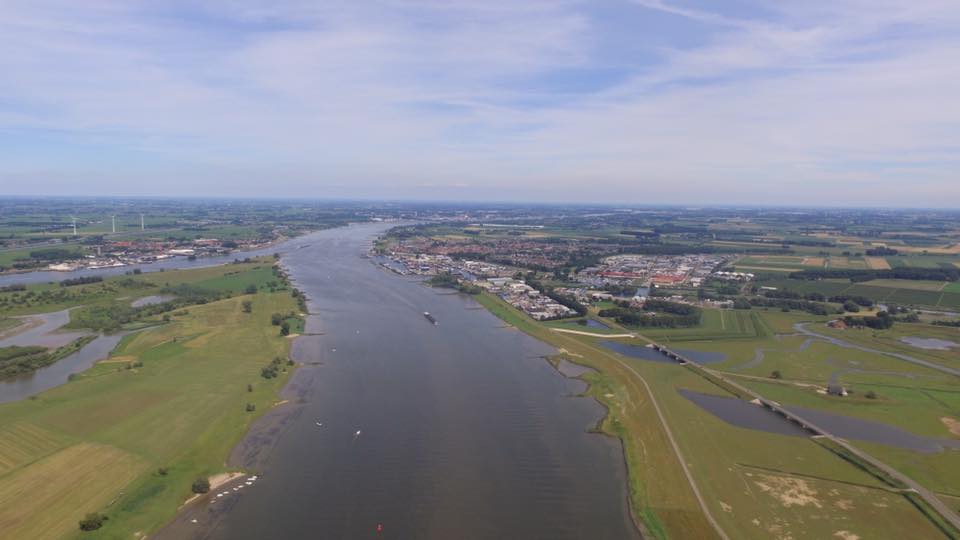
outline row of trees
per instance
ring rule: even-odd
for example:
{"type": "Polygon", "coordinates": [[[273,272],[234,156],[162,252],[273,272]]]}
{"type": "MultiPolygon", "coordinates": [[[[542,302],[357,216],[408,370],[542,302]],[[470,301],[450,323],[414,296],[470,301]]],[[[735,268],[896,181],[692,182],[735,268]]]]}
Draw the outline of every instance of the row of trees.
{"type": "Polygon", "coordinates": [[[690,327],[700,324],[702,314],[702,310],[695,306],[660,300],[648,300],[642,308],[633,307],[627,302],[618,303],[618,307],[600,310],[599,316],[614,318],[618,323],[626,326],[643,327],[690,327]]]}
{"type": "Polygon", "coordinates": [[[59,282],[60,287],[66,287],[89,284],[103,282],[103,276],[82,276],[77,278],[67,279],[63,280],[59,282]]]}
{"type": "Polygon", "coordinates": [[[854,316],[847,316],[843,318],[845,324],[849,327],[867,327],[875,329],[889,329],[894,325],[895,319],[885,311],[881,311],[875,316],[868,316],[864,317],[854,316]]]}
{"type": "Polygon", "coordinates": [[[900,267],[892,269],[880,270],[846,269],[834,268],[812,269],[793,272],[788,276],[793,279],[808,280],[833,279],[849,279],[854,282],[861,282],[879,279],[929,280],[938,281],[955,281],[960,280],[960,268],[929,268],[900,267]]]}
{"type": "Polygon", "coordinates": [[[753,307],[773,307],[790,310],[798,310],[817,315],[827,315],[840,313],[842,312],[830,304],[805,300],[759,297],[753,297],[748,299],[742,298],[735,299],[734,304],[734,309],[749,309],[753,307]]]}

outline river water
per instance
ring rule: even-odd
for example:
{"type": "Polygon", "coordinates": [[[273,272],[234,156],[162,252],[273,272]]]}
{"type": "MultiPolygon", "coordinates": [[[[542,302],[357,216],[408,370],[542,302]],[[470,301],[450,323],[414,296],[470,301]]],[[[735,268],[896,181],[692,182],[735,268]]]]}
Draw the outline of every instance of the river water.
{"type": "Polygon", "coordinates": [[[261,480],[234,499],[214,530],[203,531],[203,537],[237,540],[271,538],[416,538],[420,539],[581,538],[637,538],[626,503],[626,473],[618,441],[586,431],[604,414],[601,406],[591,399],[575,397],[584,383],[561,376],[541,358],[553,350],[503,323],[466,296],[428,288],[411,278],[396,276],[363,257],[372,239],[390,225],[366,224],[315,233],[299,240],[309,246],[287,252],[282,259],[296,284],[311,300],[306,335],[297,338],[292,354],[304,364],[293,381],[298,397],[288,405],[287,426],[274,432],[268,455],[257,464],[261,480]],[[423,315],[428,310],[439,324],[430,324],[423,315]]]}
{"type": "Polygon", "coordinates": [[[99,335],[81,349],[48,366],[39,369],[31,373],[20,375],[0,381],[0,403],[4,403],[21,400],[66,383],[71,374],[82,372],[90,368],[99,360],[106,358],[128,331],[109,335],[99,335]]]}

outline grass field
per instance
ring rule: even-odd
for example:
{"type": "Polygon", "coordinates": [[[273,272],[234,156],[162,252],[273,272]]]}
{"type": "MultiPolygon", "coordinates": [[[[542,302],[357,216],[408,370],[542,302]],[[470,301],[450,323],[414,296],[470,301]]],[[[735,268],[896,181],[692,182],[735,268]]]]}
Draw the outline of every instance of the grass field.
{"type": "Polygon", "coordinates": [[[46,249],[62,249],[67,250],[79,255],[81,254],[81,249],[79,243],[64,243],[60,244],[40,246],[13,249],[8,249],[0,250],[0,267],[11,267],[17,260],[30,258],[30,252],[35,251],[42,251],[46,249]]]}
{"type": "Polygon", "coordinates": [[[887,279],[853,283],[848,280],[815,280],[772,279],[759,281],[757,285],[770,286],[802,293],[819,292],[829,297],[842,294],[866,296],[878,302],[953,310],[960,309],[960,283],[948,283],[932,281],[887,279]]]}
{"type": "MultiPolygon", "coordinates": [[[[942,538],[931,522],[904,497],[886,490],[879,481],[808,439],[776,435],[734,427],[705,412],[675,391],[680,387],[716,395],[723,390],[681,366],[629,360],[596,345],[593,338],[552,332],[492,296],[482,295],[478,300],[505,321],[561,349],[568,360],[593,367],[600,372],[583,376],[591,385],[588,393],[609,408],[602,429],[623,439],[630,476],[631,504],[654,538],[708,538],[716,536],[697,505],[651,403],[655,398],[708,507],[729,538],[838,538],[888,537],[942,538]]],[[[802,315],[793,313],[756,313],[765,328],[787,328],[802,315]]],[[[715,343],[730,343],[742,346],[749,340],[718,338],[715,343]]],[[[709,347],[708,341],[695,341],[690,346],[709,347]]],[[[710,323],[716,330],[717,318],[710,323]]]]}
{"type": "Polygon", "coordinates": [[[73,381],[28,400],[0,406],[0,426],[4,426],[0,446],[0,531],[18,533],[10,538],[62,538],[80,534],[76,522],[88,512],[104,512],[111,518],[100,531],[82,534],[82,538],[133,538],[136,532],[147,533],[167,521],[190,492],[190,484],[196,477],[221,472],[226,455],[256,415],[244,411],[247,403],[255,404],[259,413],[269,408],[286,376],[270,380],[259,378],[260,368],[276,356],[285,356],[290,343],[270,323],[270,313],[294,311],[298,308],[289,294],[279,292],[237,297],[188,309],[188,315],[176,316],[172,323],[137,334],[121,343],[124,360],[143,362],[142,368],[125,369],[125,363],[106,362],[98,364],[73,381]],[[252,313],[242,313],[241,300],[253,301],[252,313]],[[168,469],[164,477],[155,473],[160,466],[168,469]]]}

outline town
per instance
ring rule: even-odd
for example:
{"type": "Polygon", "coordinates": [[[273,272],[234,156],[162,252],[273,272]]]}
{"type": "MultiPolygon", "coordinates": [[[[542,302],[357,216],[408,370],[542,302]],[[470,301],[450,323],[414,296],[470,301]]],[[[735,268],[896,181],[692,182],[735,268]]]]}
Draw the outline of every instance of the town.
{"type": "Polygon", "coordinates": [[[92,269],[118,267],[140,264],[147,264],[175,257],[185,257],[192,260],[197,258],[228,254],[238,250],[252,250],[266,247],[282,239],[282,235],[277,234],[276,239],[248,241],[225,240],[214,238],[199,238],[192,240],[137,240],[107,241],[88,248],[93,252],[78,258],[51,263],[46,268],[52,271],[68,272],[83,269],[92,269]]]}
{"type": "MultiPolygon", "coordinates": [[[[629,302],[632,307],[642,308],[653,287],[698,288],[709,278],[720,280],[750,281],[752,274],[719,270],[737,257],[729,255],[709,255],[699,254],[672,256],[616,255],[603,258],[597,265],[588,267],[570,276],[570,281],[584,286],[558,286],[553,288],[551,295],[527,282],[526,276],[536,272],[519,265],[511,266],[456,257],[466,252],[455,250],[445,250],[456,255],[429,253],[411,253],[411,246],[428,246],[428,241],[407,242],[401,250],[392,250],[379,257],[379,265],[402,275],[438,276],[448,274],[499,297],[535,320],[549,320],[580,316],[577,310],[562,303],[558,298],[568,298],[580,305],[590,305],[600,301],[614,301],[629,302]]],[[[708,299],[692,300],[681,294],[665,294],[671,301],[696,305],[709,305],[713,307],[732,307],[732,301],[726,300],[718,302],[708,299]]],[[[559,262],[551,259],[538,259],[537,267],[557,267],[559,262]]]]}

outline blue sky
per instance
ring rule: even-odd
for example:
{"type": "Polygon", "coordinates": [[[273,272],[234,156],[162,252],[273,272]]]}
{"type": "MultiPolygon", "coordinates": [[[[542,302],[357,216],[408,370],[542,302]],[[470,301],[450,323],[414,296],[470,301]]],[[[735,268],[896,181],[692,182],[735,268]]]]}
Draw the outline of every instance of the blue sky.
{"type": "Polygon", "coordinates": [[[954,0],[807,0],[803,2],[652,0],[551,0],[209,1],[9,0],[0,11],[0,194],[226,195],[703,204],[707,203],[958,206],[960,189],[960,4],[954,0]]]}

